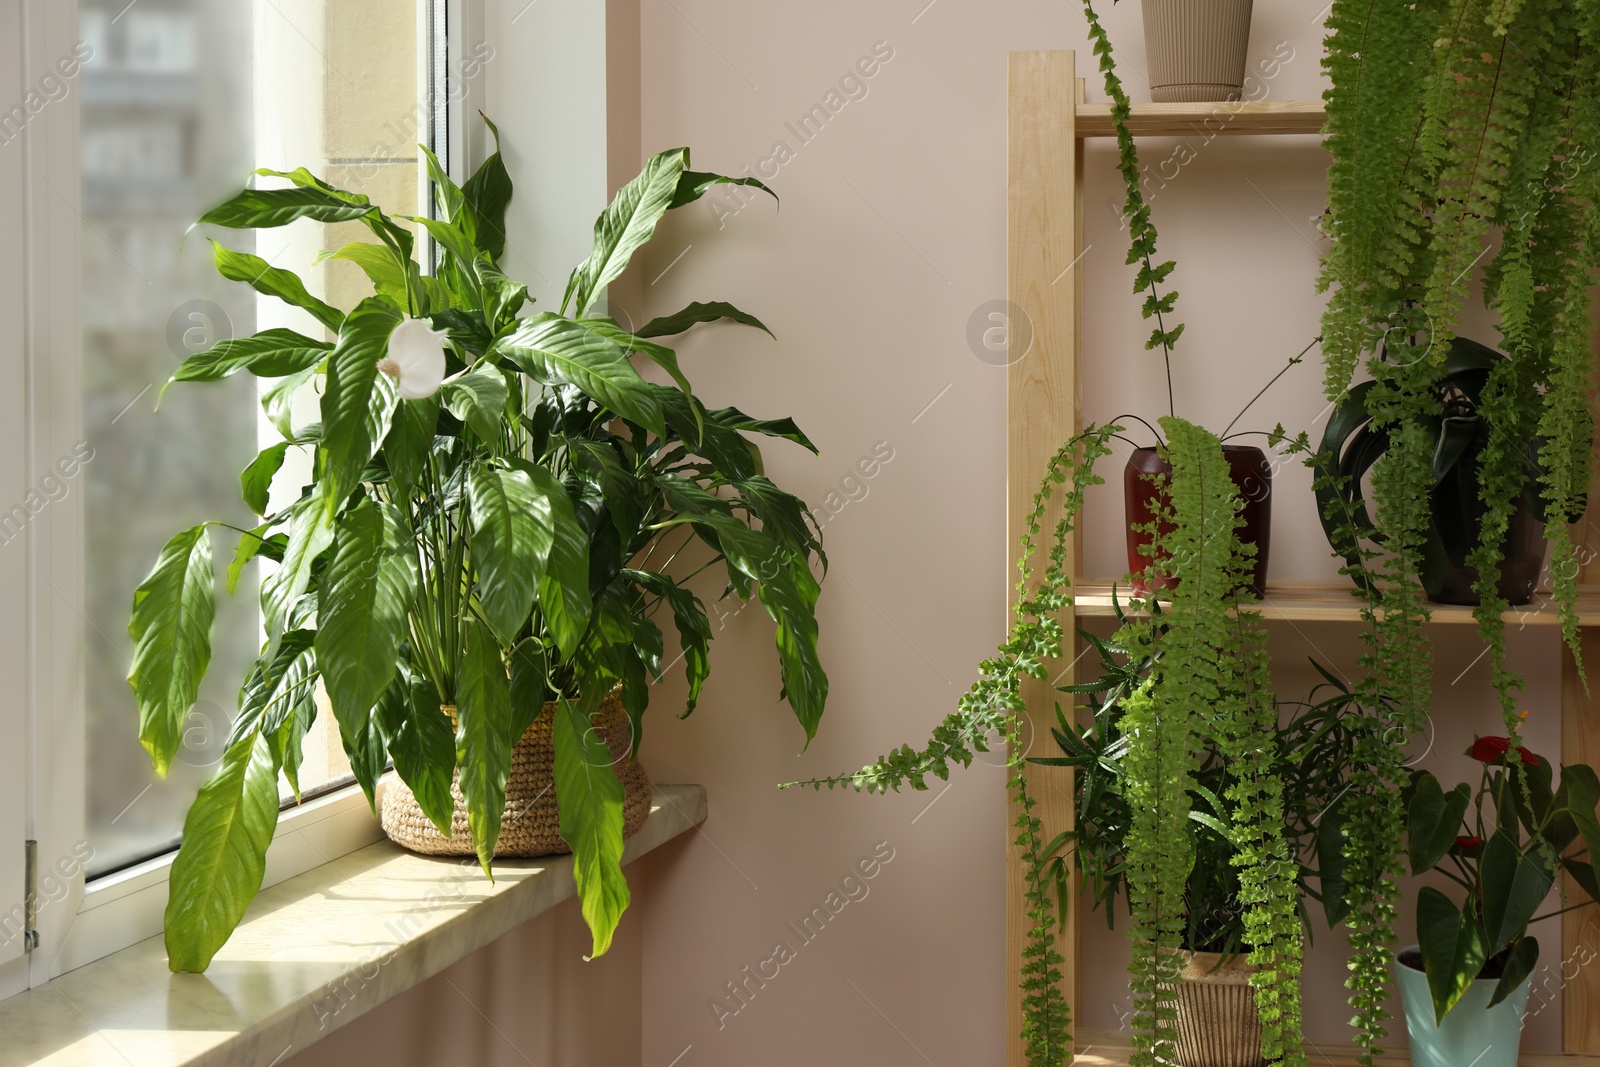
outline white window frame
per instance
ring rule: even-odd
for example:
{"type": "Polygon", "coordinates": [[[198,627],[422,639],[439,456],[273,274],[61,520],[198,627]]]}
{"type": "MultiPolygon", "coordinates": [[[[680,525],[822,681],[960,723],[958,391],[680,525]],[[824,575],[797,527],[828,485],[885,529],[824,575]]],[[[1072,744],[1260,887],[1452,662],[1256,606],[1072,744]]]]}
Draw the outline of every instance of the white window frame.
{"type": "MultiPolygon", "coordinates": [[[[47,875],[37,916],[39,949],[9,958],[0,939],[0,999],[45,983],[65,972],[160,932],[172,853],[86,884],[81,859],[86,838],[85,621],[73,605],[84,603],[83,502],[76,490],[42,510],[12,545],[0,545],[0,677],[10,682],[8,699],[0,702],[0,739],[26,737],[26,745],[0,744],[0,887],[20,882],[24,840],[35,841],[40,870],[47,875]]],[[[441,0],[449,27],[444,53],[450,78],[460,84],[434,122],[447,127],[449,170],[461,181],[493,148],[477,113],[481,108],[498,122],[518,192],[509,220],[508,270],[527,280],[541,307],[558,303],[567,270],[587,253],[593,219],[638,164],[638,0],[560,5],[519,0],[441,0]],[[538,275],[518,267],[523,248],[535,255],[538,275]],[[607,68],[618,61],[627,69],[615,85],[608,83],[607,68]]],[[[77,84],[29,123],[25,137],[0,148],[0,348],[0,485],[0,501],[21,500],[35,475],[82,440],[80,226],[76,206],[63,195],[82,188],[77,84]]],[[[368,844],[380,835],[363,795],[353,785],[283,813],[268,856],[266,884],[274,884],[368,844]]],[[[24,93],[78,42],[77,4],[68,0],[0,0],[0,94],[24,93]]],[[[419,27],[430,21],[419,3],[419,27]]]]}

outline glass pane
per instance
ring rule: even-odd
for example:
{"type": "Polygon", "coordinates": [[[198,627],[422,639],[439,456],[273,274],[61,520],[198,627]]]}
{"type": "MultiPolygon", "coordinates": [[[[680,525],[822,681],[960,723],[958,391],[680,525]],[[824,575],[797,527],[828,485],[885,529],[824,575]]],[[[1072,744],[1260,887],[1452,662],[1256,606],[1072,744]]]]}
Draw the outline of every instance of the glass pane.
{"type": "MultiPolygon", "coordinates": [[[[157,781],[137,740],[137,713],[125,678],[132,649],[126,626],[132,595],[168,539],[181,529],[210,518],[248,529],[260,521],[239,500],[238,474],[278,433],[261,417],[258,382],[245,374],[215,385],[177,385],[155,402],[177,362],[224,339],[279,325],[325,337],[310,317],[216,276],[206,235],[186,232],[199,213],[238,189],[254,167],[307,167],[325,180],[364,192],[392,212],[415,214],[418,202],[419,91],[416,5],[386,0],[141,0],[79,0],[82,38],[95,50],[82,73],[82,224],[85,427],[94,458],[82,469],[87,488],[88,806],[94,875],[118,869],[176,846],[189,802],[221,758],[244,674],[259,649],[258,564],[247,567],[232,598],[222,584],[239,536],[220,526],[211,531],[220,591],[211,665],[169,780],[157,781]]],[[[345,308],[372,291],[353,264],[311,264],[316,250],[361,238],[352,229],[302,222],[281,230],[217,232],[223,243],[299,273],[314,294],[345,308]]],[[[349,775],[325,706],[307,743],[300,787],[307,791],[349,775]]],[[[273,507],[295,498],[307,469],[292,454],[275,488],[273,507]]],[[[299,398],[314,421],[316,396],[299,398]]]]}

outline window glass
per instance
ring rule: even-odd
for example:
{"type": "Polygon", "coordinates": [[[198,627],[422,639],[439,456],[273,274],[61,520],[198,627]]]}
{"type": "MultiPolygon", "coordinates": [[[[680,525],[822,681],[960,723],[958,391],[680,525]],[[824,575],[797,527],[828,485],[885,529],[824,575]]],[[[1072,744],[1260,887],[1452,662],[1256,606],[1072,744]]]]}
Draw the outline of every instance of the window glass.
{"type": "MultiPolygon", "coordinates": [[[[422,138],[417,6],[398,0],[79,0],[82,39],[93,52],[82,73],[82,190],[62,190],[82,217],[84,424],[92,459],[81,469],[86,485],[87,784],[91,874],[104,874],[175,847],[189,802],[221,760],[243,677],[260,646],[259,563],[248,566],[230,598],[224,581],[239,535],[221,526],[211,529],[220,592],[211,665],[169,779],[157,780],[137,739],[137,711],[125,679],[132,650],[126,627],[133,592],[175,532],[209,518],[247,529],[260,522],[240,501],[238,475],[262,446],[279,439],[260,414],[260,383],[244,373],[219,384],[161,387],[180,360],[224,340],[278,325],[325,337],[311,318],[216,276],[207,236],[301,274],[311,292],[342,308],[371,293],[356,267],[342,261],[313,265],[315,251],[360,238],[352,229],[303,222],[281,230],[187,232],[196,217],[241,186],[255,167],[307,167],[327,181],[365,193],[394,213],[417,214],[419,173],[416,145],[422,138]]],[[[303,791],[338,782],[349,772],[324,702],[299,776],[303,791]]],[[[293,455],[275,485],[274,508],[294,498],[308,471],[293,455]]],[[[317,397],[300,398],[314,421],[317,397]]]]}

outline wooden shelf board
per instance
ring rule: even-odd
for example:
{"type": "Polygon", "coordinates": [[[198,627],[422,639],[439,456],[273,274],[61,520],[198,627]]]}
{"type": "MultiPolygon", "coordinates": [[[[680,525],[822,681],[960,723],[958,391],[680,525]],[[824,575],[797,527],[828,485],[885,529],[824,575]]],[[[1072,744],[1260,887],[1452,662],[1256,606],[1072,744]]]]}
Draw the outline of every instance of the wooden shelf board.
{"type": "MultiPolygon", "coordinates": [[[[1131,1052],[1126,1031],[1105,1031],[1083,1030],[1076,1034],[1076,1055],[1072,1062],[1073,1067],[1126,1067],[1131,1052]]],[[[1524,1052],[1519,1058],[1519,1067],[1600,1067],[1600,1056],[1571,1053],[1536,1054],[1524,1052]]],[[[1308,1046],[1309,1061],[1319,1067],[1355,1067],[1357,1060],[1356,1049],[1350,1044],[1308,1046]]],[[[1409,1056],[1399,1051],[1392,1051],[1376,1059],[1380,1067],[1409,1067],[1409,1056]]],[[[1403,1036],[1396,1032],[1390,1045],[1396,1049],[1405,1042],[1403,1036]]]]}
{"type": "MultiPolygon", "coordinates": [[[[1261,608],[1262,617],[1269,620],[1328,622],[1361,622],[1362,602],[1352,594],[1351,585],[1342,579],[1334,582],[1281,581],[1269,583],[1261,608]]],[[[1108,579],[1084,578],[1075,581],[1073,588],[1074,610],[1079,617],[1113,617],[1112,589],[1115,583],[1118,598],[1126,611],[1130,593],[1128,585],[1108,579]]],[[[1512,626],[1558,626],[1559,620],[1555,604],[1546,596],[1540,595],[1530,604],[1510,609],[1503,617],[1512,626]]],[[[1579,622],[1585,626],[1600,626],[1600,587],[1580,587],[1579,622]]],[[[1433,604],[1432,621],[1437,624],[1475,625],[1472,608],[1466,606],[1433,604]]]]}
{"type": "MultiPolygon", "coordinates": [[[[1134,103],[1128,125],[1135,136],[1183,136],[1198,133],[1208,137],[1214,134],[1288,134],[1319,135],[1327,118],[1321,100],[1295,100],[1290,101],[1176,103],[1134,103]]],[[[1080,138],[1115,136],[1110,103],[1078,103],[1075,135],[1080,138]]]]}

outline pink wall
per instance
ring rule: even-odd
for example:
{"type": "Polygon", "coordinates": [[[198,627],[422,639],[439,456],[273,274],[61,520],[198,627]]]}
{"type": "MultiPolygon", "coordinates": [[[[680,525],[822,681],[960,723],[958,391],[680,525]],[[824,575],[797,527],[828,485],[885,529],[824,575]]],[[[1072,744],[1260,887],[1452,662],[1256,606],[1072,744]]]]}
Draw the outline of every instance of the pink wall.
{"type": "MultiPolygon", "coordinates": [[[[729,299],[772,325],[779,340],[729,327],[702,328],[682,345],[683,367],[712,405],[731,403],[758,415],[792,414],[823,449],[820,460],[792,447],[767,447],[769,473],[818,507],[847,499],[840,482],[881,441],[894,453],[825,526],[831,565],[820,609],[833,697],[811,748],[778,698],[769,622],[756,607],[722,621],[704,702],[687,723],[653,715],[643,754],[657,778],[705,783],[712,817],[682,850],[647,858],[635,873],[644,939],[644,1059],[646,1067],[859,1062],[1001,1065],[1004,1033],[1003,773],[992,758],[931,791],[880,798],[776,791],[775,782],[855,768],[900,742],[920,743],[966,688],[1005,627],[1003,371],[976,358],[965,335],[975,310],[1005,295],[1005,68],[1008,49],[1087,49],[1080,7],[1028,0],[754,5],[734,0],[642,0],[644,150],[691,145],[696,168],[738,173],[776,158],[782,207],[721,195],[667,218],[642,270],[645,318],[699,299],[729,299]],[[878,841],[895,856],[815,940],[803,945],[785,925],[810,912],[878,841]],[[802,140],[793,128],[878,41],[888,58],[819,133],[802,140]],[[757,973],[781,940],[796,952],[764,986],[749,979],[740,1011],[725,984],[757,973]]],[[[1313,138],[1201,142],[1191,162],[1170,164],[1152,202],[1188,325],[1175,366],[1180,413],[1219,428],[1316,331],[1321,302],[1314,293],[1326,158],[1313,138]]],[[[1163,414],[1165,389],[1131,293],[1109,144],[1097,143],[1088,156],[1084,272],[1085,407],[1090,418],[1163,414]]],[[[1499,731],[1474,633],[1439,629],[1437,740],[1422,765],[1459,777],[1472,733],[1499,731]]],[[[1320,95],[1321,0],[1256,5],[1251,63],[1278,58],[1264,84],[1273,100],[1320,95]]],[[[1273,575],[1317,579],[1334,574],[1302,468],[1279,470],[1273,575]]],[[[1115,1028],[1126,1005],[1122,944],[1096,914],[1085,923],[1084,1023],[1115,1028]]],[[[1282,694],[1302,697],[1312,681],[1307,654],[1353,673],[1356,651],[1350,629],[1324,625],[1275,630],[1282,694]]],[[[1518,661],[1532,677],[1530,743],[1556,751],[1556,648],[1545,630],[1513,638],[1518,661]]],[[[1321,932],[1307,976],[1308,1025],[1314,1035],[1339,1040],[1345,1019],[1342,948],[1321,932]]],[[[1240,425],[1317,428],[1326,414],[1315,353],[1240,425]]],[[[1114,482],[1092,495],[1086,568],[1121,574],[1120,490],[1114,482]]],[[[1131,93],[1147,100],[1139,4],[1100,5],[1131,93]]],[[[1558,1005],[1531,1020],[1526,1049],[1555,1047],[1558,1005]]],[[[1143,149],[1154,170],[1180,142],[1152,140],[1143,149]]],[[[682,687],[669,681],[658,699],[669,712],[682,687]]],[[[1560,935],[1548,923],[1547,956],[1560,935]]]]}

